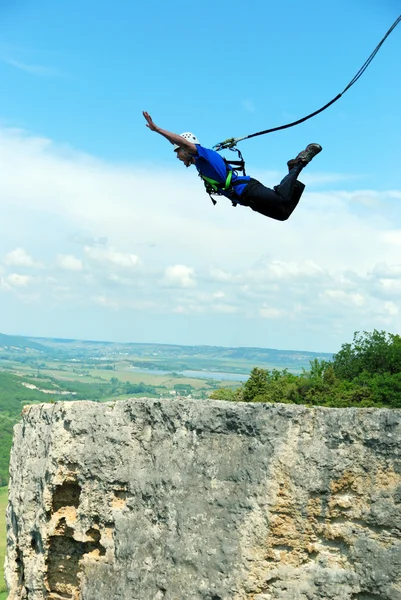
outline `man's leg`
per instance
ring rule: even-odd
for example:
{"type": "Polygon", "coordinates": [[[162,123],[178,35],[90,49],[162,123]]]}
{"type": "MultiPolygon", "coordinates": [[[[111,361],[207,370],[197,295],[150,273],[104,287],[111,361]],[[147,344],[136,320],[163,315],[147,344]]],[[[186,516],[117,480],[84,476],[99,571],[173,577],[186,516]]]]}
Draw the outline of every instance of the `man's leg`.
{"type": "Polygon", "coordinates": [[[251,179],[241,198],[241,203],[247,205],[253,210],[273,219],[283,221],[287,220],[297,205],[305,188],[304,184],[297,180],[298,175],[302,168],[294,168],[283,180],[280,184],[273,189],[268,188],[256,180],[251,179]]]}
{"type": "Polygon", "coordinates": [[[272,190],[266,187],[256,180],[251,180],[243,194],[243,203],[249,206],[255,211],[274,219],[282,221],[287,220],[296,207],[305,188],[304,184],[298,181],[298,177],[302,170],[322,149],[320,145],[314,143],[308,145],[305,150],[299,153],[295,159],[288,161],[289,174],[272,190]]]}
{"type": "Polygon", "coordinates": [[[287,176],[283,178],[279,185],[274,187],[275,192],[281,197],[282,212],[283,218],[279,220],[287,220],[296,207],[300,199],[305,188],[305,186],[302,182],[298,181],[298,177],[304,166],[302,163],[296,163],[290,170],[287,176]]]}

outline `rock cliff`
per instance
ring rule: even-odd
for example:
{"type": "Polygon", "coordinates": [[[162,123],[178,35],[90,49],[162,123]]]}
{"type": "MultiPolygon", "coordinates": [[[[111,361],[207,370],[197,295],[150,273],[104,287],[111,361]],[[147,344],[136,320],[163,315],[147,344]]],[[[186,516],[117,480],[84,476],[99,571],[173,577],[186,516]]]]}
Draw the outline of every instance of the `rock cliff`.
{"type": "Polygon", "coordinates": [[[366,409],[328,409],[286,405],[230,403],[213,401],[135,399],[113,403],[67,402],[26,407],[21,423],[15,428],[10,470],[6,577],[11,600],[401,600],[401,411],[366,409]]]}

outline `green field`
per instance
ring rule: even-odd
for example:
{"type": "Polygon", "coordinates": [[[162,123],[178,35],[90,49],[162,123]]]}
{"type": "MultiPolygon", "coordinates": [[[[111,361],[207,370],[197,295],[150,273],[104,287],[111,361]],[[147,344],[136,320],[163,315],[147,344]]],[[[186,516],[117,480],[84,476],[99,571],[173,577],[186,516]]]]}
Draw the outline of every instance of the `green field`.
{"type": "Polygon", "coordinates": [[[4,563],[6,547],[6,531],[5,514],[7,503],[7,494],[8,488],[3,486],[0,490],[0,600],[6,600],[7,596],[6,588],[4,580],[4,563]]]}

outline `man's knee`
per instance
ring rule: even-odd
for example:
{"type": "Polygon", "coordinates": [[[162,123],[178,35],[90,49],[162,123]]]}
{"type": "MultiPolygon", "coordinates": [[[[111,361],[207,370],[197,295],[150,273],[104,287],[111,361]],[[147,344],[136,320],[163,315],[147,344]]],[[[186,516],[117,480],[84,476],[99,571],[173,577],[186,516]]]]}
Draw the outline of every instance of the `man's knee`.
{"type": "Polygon", "coordinates": [[[269,218],[280,221],[286,221],[289,217],[291,215],[292,211],[289,212],[283,209],[283,207],[278,207],[270,208],[272,207],[267,208],[263,206],[257,206],[250,204],[250,208],[254,211],[260,214],[269,218]]]}

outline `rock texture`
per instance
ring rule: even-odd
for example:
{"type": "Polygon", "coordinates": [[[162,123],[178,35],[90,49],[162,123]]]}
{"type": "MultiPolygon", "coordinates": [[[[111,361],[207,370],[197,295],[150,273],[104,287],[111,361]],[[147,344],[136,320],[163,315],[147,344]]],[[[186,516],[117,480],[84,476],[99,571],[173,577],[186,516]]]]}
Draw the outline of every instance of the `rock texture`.
{"type": "Polygon", "coordinates": [[[21,422],[14,430],[8,512],[8,554],[5,572],[12,600],[401,600],[401,411],[309,408],[291,405],[249,404],[212,401],[138,399],[106,404],[83,402],[44,404],[26,408],[21,422]]]}

